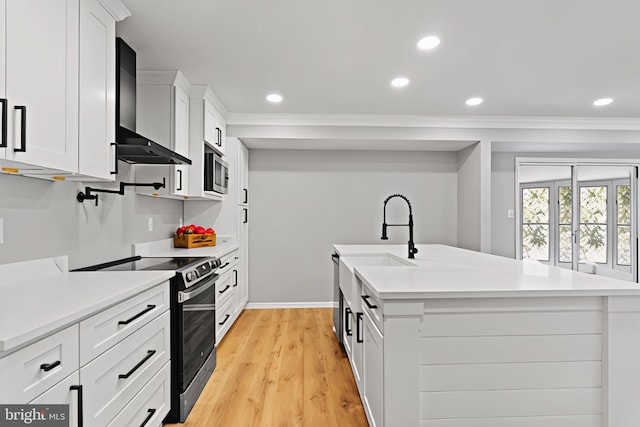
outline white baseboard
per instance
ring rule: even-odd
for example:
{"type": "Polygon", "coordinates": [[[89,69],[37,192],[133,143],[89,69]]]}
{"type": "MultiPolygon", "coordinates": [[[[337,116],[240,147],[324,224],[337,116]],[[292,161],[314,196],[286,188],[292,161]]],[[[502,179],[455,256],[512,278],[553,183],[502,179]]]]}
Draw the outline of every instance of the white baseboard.
{"type": "Polygon", "coordinates": [[[263,303],[249,303],[244,307],[247,309],[265,309],[288,308],[333,308],[334,306],[333,300],[329,302],[285,302],[263,303]]]}

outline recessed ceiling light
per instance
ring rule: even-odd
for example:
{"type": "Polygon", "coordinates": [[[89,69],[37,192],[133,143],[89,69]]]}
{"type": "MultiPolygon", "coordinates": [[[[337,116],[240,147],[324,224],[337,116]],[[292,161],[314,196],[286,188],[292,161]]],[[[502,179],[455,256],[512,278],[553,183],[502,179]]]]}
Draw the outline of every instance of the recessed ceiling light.
{"type": "Polygon", "coordinates": [[[593,104],[595,106],[605,106],[610,104],[614,101],[613,100],[612,98],[602,98],[594,101],[593,104]]]}
{"type": "Polygon", "coordinates": [[[269,94],[266,98],[269,102],[276,103],[282,102],[283,98],[281,95],[277,94],[269,94]]]}
{"type": "Polygon", "coordinates": [[[478,97],[474,97],[474,98],[467,99],[465,103],[470,106],[476,106],[481,104],[482,102],[483,104],[483,99],[478,97]]]}
{"type": "Polygon", "coordinates": [[[432,49],[436,47],[440,44],[440,39],[436,36],[427,36],[418,41],[417,46],[420,49],[424,50],[428,50],[432,49]]]}
{"type": "Polygon", "coordinates": [[[404,77],[399,77],[397,78],[396,78],[391,81],[391,85],[395,87],[403,87],[408,85],[410,80],[404,77]]]}

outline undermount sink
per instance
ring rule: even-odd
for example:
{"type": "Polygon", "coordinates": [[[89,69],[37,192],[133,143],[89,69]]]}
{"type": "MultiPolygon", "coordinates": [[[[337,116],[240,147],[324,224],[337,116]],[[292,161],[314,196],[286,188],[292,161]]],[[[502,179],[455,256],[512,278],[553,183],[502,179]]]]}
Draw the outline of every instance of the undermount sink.
{"type": "Polygon", "coordinates": [[[415,266],[415,264],[394,255],[388,254],[372,254],[370,255],[344,256],[345,262],[350,264],[354,267],[371,266],[415,266]]]}

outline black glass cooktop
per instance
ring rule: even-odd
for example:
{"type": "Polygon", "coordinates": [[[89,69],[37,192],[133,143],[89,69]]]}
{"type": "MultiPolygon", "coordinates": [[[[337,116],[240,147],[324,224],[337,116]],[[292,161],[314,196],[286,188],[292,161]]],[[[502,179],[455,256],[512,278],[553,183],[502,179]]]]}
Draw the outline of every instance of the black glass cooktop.
{"type": "Polygon", "coordinates": [[[208,257],[137,257],[126,258],[92,266],[81,268],[73,271],[130,271],[153,270],[171,270],[176,271],[192,265],[196,265],[208,257]]]}

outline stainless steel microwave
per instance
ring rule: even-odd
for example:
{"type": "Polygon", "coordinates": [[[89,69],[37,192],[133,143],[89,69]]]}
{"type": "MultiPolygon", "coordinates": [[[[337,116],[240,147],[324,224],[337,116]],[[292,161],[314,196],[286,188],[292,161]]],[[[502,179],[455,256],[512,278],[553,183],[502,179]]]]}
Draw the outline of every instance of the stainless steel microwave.
{"type": "Polygon", "coordinates": [[[204,191],[211,191],[222,194],[228,194],[229,178],[229,171],[228,164],[210,147],[205,142],[204,187],[204,191]]]}

